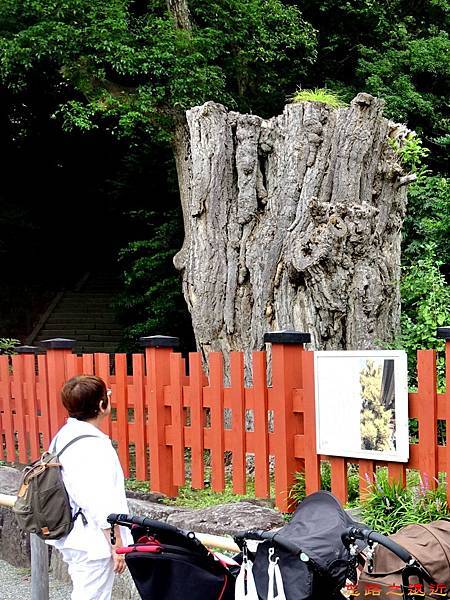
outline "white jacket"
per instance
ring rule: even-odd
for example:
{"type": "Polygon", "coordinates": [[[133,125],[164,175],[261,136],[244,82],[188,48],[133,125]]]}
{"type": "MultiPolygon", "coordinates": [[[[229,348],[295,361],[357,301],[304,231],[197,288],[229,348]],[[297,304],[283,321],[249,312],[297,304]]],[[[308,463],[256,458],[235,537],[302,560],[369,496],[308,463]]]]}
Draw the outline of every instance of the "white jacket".
{"type": "MultiPolygon", "coordinates": [[[[66,423],[51,442],[50,447],[51,451],[59,451],[69,442],[76,437],[83,435],[96,436],[79,440],[64,451],[60,458],[63,479],[74,514],[81,508],[88,524],[83,524],[82,518],[78,516],[70,533],[62,539],[47,542],[59,549],[66,548],[87,551],[89,561],[110,557],[111,549],[102,530],[111,527],[105,518],[111,513],[129,513],[125,492],[123,472],[117,455],[108,436],[89,423],[72,418],[68,418],[66,423]]],[[[125,546],[133,542],[128,528],[121,528],[122,541],[125,546]]]]}

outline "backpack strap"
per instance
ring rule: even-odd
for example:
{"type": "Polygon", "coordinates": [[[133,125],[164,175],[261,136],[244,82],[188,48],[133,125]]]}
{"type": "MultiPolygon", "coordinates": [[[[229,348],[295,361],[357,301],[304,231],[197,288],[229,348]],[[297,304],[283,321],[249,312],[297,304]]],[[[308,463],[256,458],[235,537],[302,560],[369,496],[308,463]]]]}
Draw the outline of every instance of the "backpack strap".
{"type": "Polygon", "coordinates": [[[66,449],[79,440],[83,438],[99,438],[100,440],[100,436],[85,434],[76,437],[66,444],[60,451],[55,454],[59,458],[66,449]]]}
{"type": "MultiPolygon", "coordinates": [[[[85,434],[76,437],[66,444],[56,455],[58,459],[65,450],[73,444],[81,439],[86,438],[100,438],[100,436],[93,435],[89,434],[85,434]]],[[[77,512],[72,516],[72,523],[79,517],[81,518],[84,526],[88,525],[88,522],[81,508],[79,508],[77,512]]],[[[56,439],[55,441],[55,447],[56,445],[56,439]]]]}

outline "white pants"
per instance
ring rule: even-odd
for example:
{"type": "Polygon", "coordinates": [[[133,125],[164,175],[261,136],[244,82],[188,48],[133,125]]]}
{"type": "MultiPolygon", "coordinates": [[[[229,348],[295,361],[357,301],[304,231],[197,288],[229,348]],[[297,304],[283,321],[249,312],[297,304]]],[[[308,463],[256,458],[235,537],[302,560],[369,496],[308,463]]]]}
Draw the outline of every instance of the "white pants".
{"type": "Polygon", "coordinates": [[[89,560],[87,557],[87,552],[70,549],[62,549],[63,560],[67,563],[69,572],[73,585],[71,600],[110,600],[114,580],[113,563],[112,558],[108,558],[96,560],[89,560]]]}

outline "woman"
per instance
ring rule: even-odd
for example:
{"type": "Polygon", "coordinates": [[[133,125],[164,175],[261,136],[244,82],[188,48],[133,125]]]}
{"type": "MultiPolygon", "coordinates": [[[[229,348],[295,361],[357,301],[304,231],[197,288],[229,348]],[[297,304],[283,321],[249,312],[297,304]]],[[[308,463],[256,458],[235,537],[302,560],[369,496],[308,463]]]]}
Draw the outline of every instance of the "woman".
{"type": "Polygon", "coordinates": [[[110,542],[110,527],[106,519],[110,513],[128,513],[123,474],[118,458],[109,438],[100,429],[104,420],[110,417],[111,409],[110,399],[111,391],[107,389],[103,380],[96,376],[82,375],[73,378],[66,382],[61,392],[63,404],[69,414],[67,421],[54,438],[50,446],[51,451],[57,452],[77,436],[89,436],[78,440],[66,449],[60,458],[63,480],[67,490],[75,519],[72,531],[65,537],[48,543],[60,550],[68,568],[73,584],[72,600],[110,600],[115,573],[123,573],[126,567],[124,557],[115,553],[115,547],[132,543],[128,529],[116,527],[116,543],[113,547],[110,542]]]}

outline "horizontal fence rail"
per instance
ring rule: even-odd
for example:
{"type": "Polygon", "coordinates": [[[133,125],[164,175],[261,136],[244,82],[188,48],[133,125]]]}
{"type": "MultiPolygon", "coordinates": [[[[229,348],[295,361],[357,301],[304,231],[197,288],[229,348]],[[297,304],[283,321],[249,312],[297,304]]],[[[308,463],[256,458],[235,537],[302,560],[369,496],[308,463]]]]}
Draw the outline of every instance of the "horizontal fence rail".
{"type": "Polygon", "coordinates": [[[160,345],[160,337],[149,337],[143,354],[87,354],[80,356],[73,354],[69,343],[49,343],[45,354],[35,354],[24,348],[23,353],[10,357],[0,355],[0,460],[23,464],[36,459],[67,418],[60,400],[60,390],[66,379],[79,374],[96,374],[103,378],[112,392],[113,417],[103,428],[115,443],[125,476],[149,482],[150,490],[172,496],[189,480],[193,488],[204,488],[206,480],[214,491],[224,491],[227,471],[231,471],[232,486],[234,493],[243,494],[247,488],[247,457],[253,455],[255,496],[262,498],[271,496],[270,464],[274,472],[274,493],[277,507],[284,511],[291,509],[290,493],[297,472],[304,472],[307,494],[320,489],[320,462],[327,459],[331,465],[331,490],[344,503],[347,499],[347,464],[359,464],[360,493],[365,496],[378,466],[387,466],[390,480],[406,481],[406,469],[418,469],[433,487],[440,471],[447,474],[450,467],[450,444],[438,445],[438,421],[450,423],[450,341],[446,345],[446,392],[438,394],[435,350],[418,351],[418,391],[409,395],[409,417],[418,420],[418,443],[410,444],[410,458],[407,464],[317,455],[316,448],[314,384],[314,352],[305,350],[301,343],[273,343],[271,354],[271,386],[267,382],[267,357],[265,352],[254,352],[252,356],[252,385],[245,386],[243,352],[231,352],[229,366],[229,384],[224,385],[224,360],[220,353],[211,353],[209,359],[209,377],[204,374],[200,353],[190,353],[187,361],[170,347],[160,345]]]}

